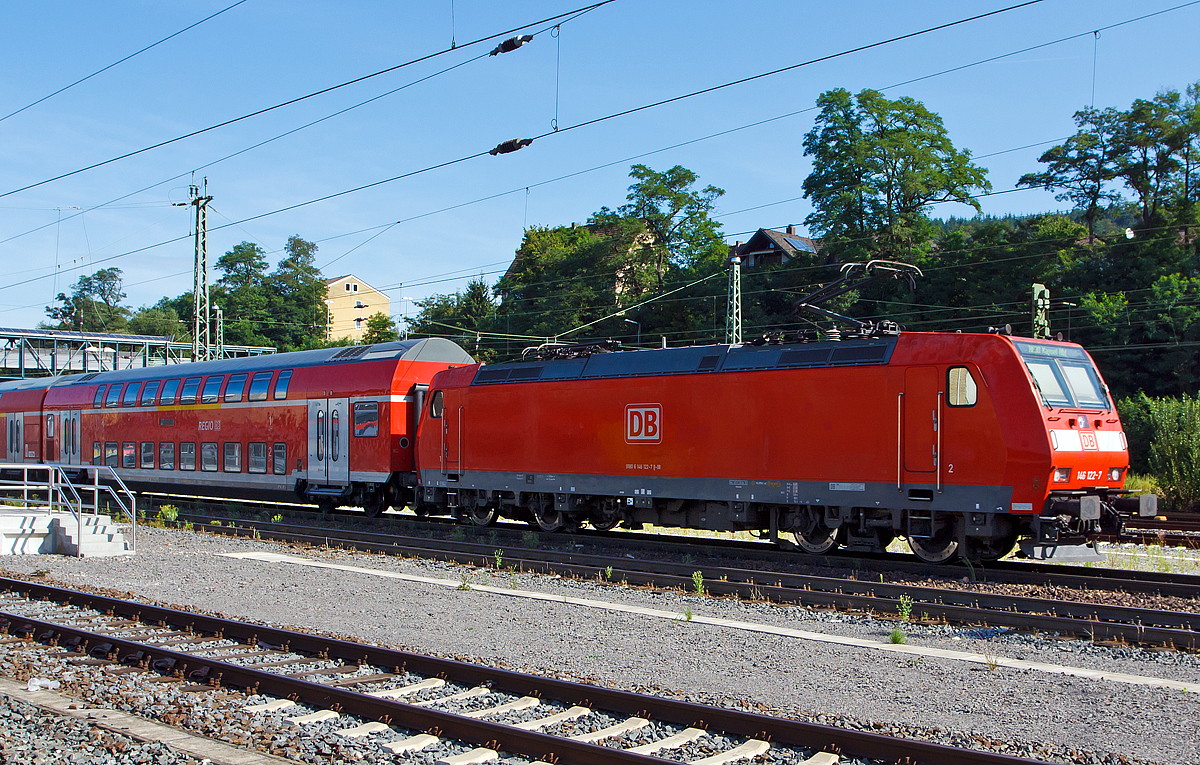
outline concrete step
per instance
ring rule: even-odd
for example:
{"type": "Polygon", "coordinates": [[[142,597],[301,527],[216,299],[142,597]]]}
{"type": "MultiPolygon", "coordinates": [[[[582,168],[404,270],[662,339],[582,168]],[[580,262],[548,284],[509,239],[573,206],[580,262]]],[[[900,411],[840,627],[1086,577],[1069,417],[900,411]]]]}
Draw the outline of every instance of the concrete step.
{"type": "Polygon", "coordinates": [[[19,554],[48,554],[55,552],[56,536],[53,528],[54,524],[52,517],[46,513],[21,508],[16,509],[0,511],[0,555],[19,554]]]}

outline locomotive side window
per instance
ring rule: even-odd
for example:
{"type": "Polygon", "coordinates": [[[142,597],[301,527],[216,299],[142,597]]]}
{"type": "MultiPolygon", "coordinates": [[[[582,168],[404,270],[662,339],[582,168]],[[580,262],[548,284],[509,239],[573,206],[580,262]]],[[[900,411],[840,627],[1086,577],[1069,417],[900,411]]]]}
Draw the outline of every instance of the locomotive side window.
{"type": "Polygon", "coordinates": [[[201,403],[205,404],[218,402],[221,385],[224,379],[223,375],[209,376],[205,382],[203,390],[201,394],[201,403]]]}
{"type": "Polygon", "coordinates": [[[249,442],[248,466],[248,473],[266,473],[267,465],[267,443],[249,442]]]}
{"type": "Polygon", "coordinates": [[[218,470],[218,444],[215,442],[201,442],[201,471],[214,472],[218,470]]]}
{"type": "Polygon", "coordinates": [[[121,468],[137,468],[137,455],[135,442],[123,442],[121,448],[121,468]]]}
{"type": "Polygon", "coordinates": [[[140,401],[140,406],[150,406],[154,405],[160,385],[160,381],[153,381],[146,384],[141,396],[140,401]]]}
{"type": "Polygon", "coordinates": [[[241,473],[241,442],[226,442],[224,445],[224,459],[223,468],[224,472],[230,472],[241,473]]]}
{"type": "Polygon", "coordinates": [[[167,380],[163,385],[160,401],[160,405],[171,405],[175,403],[176,394],[180,385],[180,379],[167,380]]]}
{"type": "Polygon", "coordinates": [[[196,444],[193,442],[183,442],[179,444],[179,470],[195,471],[197,466],[196,461],[196,444]]]}
{"type": "Polygon", "coordinates": [[[256,373],[251,381],[248,398],[249,401],[263,401],[267,400],[272,373],[268,371],[256,373]]]}
{"type": "Polygon", "coordinates": [[[195,405],[197,398],[197,394],[201,380],[200,377],[186,379],[183,384],[179,399],[180,405],[195,405]]]}
{"type": "Polygon", "coordinates": [[[101,408],[103,403],[105,390],[105,386],[102,385],[97,388],[93,403],[93,408],[101,408]]]}
{"type": "Polygon", "coordinates": [[[140,447],[140,467],[143,469],[154,469],[155,465],[155,442],[141,442],[140,447]]]}
{"type": "Polygon", "coordinates": [[[285,370],[280,373],[276,382],[273,398],[276,400],[283,400],[287,398],[288,387],[292,374],[292,370],[285,370]]]}
{"type": "Polygon", "coordinates": [[[175,446],[173,442],[161,442],[159,445],[159,468],[163,470],[174,470],[174,458],[175,446]]]}
{"type": "Polygon", "coordinates": [[[948,373],[947,396],[949,406],[956,407],[967,407],[975,405],[977,401],[977,386],[968,368],[962,366],[949,368],[948,373]]]}
{"type": "Polygon", "coordinates": [[[243,396],[243,391],[248,374],[235,374],[230,377],[225,391],[224,400],[229,403],[240,402],[243,396]]]}
{"type": "Polygon", "coordinates": [[[118,444],[115,442],[105,442],[104,447],[104,464],[113,468],[118,467],[118,444]]]}
{"type": "Polygon", "coordinates": [[[378,402],[360,402],[354,404],[354,437],[375,437],[378,433],[379,416],[378,412],[379,406],[378,402]]]}
{"type": "Polygon", "coordinates": [[[286,475],[287,465],[286,443],[275,443],[273,446],[273,473],[277,475],[286,475]]]}
{"type": "Polygon", "coordinates": [[[110,386],[105,402],[105,407],[116,407],[119,403],[122,386],[119,384],[110,386]]]}
{"type": "Polygon", "coordinates": [[[437,390],[432,394],[429,412],[432,418],[441,418],[443,410],[443,393],[441,390],[437,390]]]}
{"type": "Polygon", "coordinates": [[[137,403],[138,395],[141,385],[137,383],[131,383],[126,388],[121,404],[124,407],[134,407],[137,403]]]}

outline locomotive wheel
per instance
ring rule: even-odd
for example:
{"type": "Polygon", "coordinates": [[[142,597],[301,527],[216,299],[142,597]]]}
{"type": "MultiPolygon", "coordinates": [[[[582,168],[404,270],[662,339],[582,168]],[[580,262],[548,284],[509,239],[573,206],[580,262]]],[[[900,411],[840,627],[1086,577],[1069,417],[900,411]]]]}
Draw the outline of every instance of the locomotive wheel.
{"type": "Polygon", "coordinates": [[[540,530],[548,532],[556,532],[562,530],[567,523],[563,513],[555,509],[553,499],[545,500],[538,498],[530,509],[533,518],[533,522],[540,530]]]}
{"type": "Polygon", "coordinates": [[[620,523],[620,517],[614,514],[611,518],[598,518],[594,516],[589,518],[589,522],[592,527],[597,530],[602,531],[610,530],[615,527],[620,523]]]}
{"type": "Polygon", "coordinates": [[[489,526],[495,523],[499,515],[497,506],[493,504],[481,507],[477,505],[465,513],[465,517],[475,526],[484,527],[489,526]]]}
{"type": "Polygon", "coordinates": [[[967,549],[964,557],[973,562],[996,562],[1012,552],[1017,542],[1016,533],[1012,535],[993,539],[984,539],[968,538],[967,543],[967,549]]]}
{"type": "Polygon", "coordinates": [[[909,545],[915,555],[922,561],[929,564],[942,564],[954,559],[958,556],[959,552],[958,536],[955,524],[949,523],[936,530],[932,538],[925,539],[909,537],[909,545]]]}
{"type": "Polygon", "coordinates": [[[832,529],[825,525],[823,521],[813,523],[809,530],[798,530],[794,532],[797,545],[805,552],[811,554],[824,554],[835,550],[838,546],[838,529],[832,529]]]}

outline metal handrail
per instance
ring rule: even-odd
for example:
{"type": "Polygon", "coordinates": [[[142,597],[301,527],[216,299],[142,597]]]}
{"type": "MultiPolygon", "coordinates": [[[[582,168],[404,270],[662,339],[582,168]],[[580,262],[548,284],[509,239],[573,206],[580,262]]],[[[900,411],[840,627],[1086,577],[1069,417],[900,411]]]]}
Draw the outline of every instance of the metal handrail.
{"type": "Polygon", "coordinates": [[[21,487],[22,501],[26,508],[45,506],[47,513],[53,513],[56,507],[65,507],[76,521],[80,540],[82,537],[84,512],[89,509],[97,516],[100,510],[100,497],[102,493],[109,495],[115,504],[131,521],[131,550],[136,552],[137,521],[135,496],[112,467],[107,465],[78,465],[27,463],[0,463],[0,470],[20,471],[22,476],[20,481],[0,478],[0,493],[7,487],[21,487]],[[70,478],[72,473],[93,477],[90,485],[78,485],[70,478]],[[79,490],[92,492],[92,504],[85,504],[79,490]],[[30,473],[46,473],[45,481],[31,479],[30,473]],[[108,473],[103,484],[100,479],[102,472],[108,473]],[[45,500],[38,496],[45,491],[45,500]]]}

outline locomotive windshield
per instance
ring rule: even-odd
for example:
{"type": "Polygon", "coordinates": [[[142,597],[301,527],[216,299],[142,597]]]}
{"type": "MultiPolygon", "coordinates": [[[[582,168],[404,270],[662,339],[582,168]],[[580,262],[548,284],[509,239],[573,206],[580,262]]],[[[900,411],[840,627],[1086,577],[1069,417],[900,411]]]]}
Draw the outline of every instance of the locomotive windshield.
{"type": "Polygon", "coordinates": [[[1079,347],[1023,342],[1014,342],[1047,406],[1054,406],[1090,409],[1111,409],[1107,391],[1087,354],[1079,347]]]}

